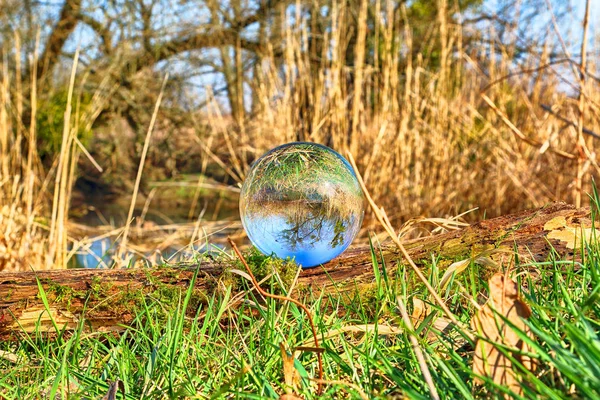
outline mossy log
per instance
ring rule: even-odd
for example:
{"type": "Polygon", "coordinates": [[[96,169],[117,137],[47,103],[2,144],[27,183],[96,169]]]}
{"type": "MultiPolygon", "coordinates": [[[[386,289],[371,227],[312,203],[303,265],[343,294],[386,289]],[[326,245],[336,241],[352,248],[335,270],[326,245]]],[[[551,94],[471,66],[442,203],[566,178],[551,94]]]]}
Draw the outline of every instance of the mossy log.
{"type": "MultiPolygon", "coordinates": [[[[220,280],[232,275],[226,271],[240,267],[233,261],[218,261],[205,259],[198,265],[192,264],[151,268],[123,269],[78,269],[32,272],[0,273],[0,339],[13,338],[23,332],[45,331],[50,333],[56,328],[68,330],[73,329],[83,320],[88,329],[103,331],[118,330],[132,321],[141,301],[150,298],[168,298],[169,293],[187,288],[196,270],[199,271],[195,292],[199,298],[208,296],[220,287],[220,280]],[[48,302],[47,307],[42,300],[44,296],[48,302]],[[39,292],[42,286],[44,295],[39,292]]],[[[522,260],[543,261],[555,250],[558,257],[577,258],[578,244],[583,236],[590,237],[592,225],[589,208],[577,208],[564,203],[554,203],[545,207],[479,222],[463,229],[407,241],[405,247],[414,261],[422,265],[436,257],[444,267],[455,261],[483,254],[499,263],[507,263],[516,252],[522,260]]],[[[301,271],[298,282],[298,287],[315,291],[347,290],[373,285],[374,275],[370,247],[353,247],[336,259],[322,266],[301,271]]],[[[396,268],[397,262],[405,262],[396,248],[384,246],[380,253],[389,268],[396,268]]]]}

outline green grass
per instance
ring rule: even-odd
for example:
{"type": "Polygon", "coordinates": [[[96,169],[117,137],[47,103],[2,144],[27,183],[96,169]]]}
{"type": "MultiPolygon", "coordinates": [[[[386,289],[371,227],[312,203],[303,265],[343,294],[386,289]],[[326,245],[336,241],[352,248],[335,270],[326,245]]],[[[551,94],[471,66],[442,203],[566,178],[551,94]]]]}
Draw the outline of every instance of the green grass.
{"type": "MultiPolygon", "coordinates": [[[[0,360],[0,396],[11,399],[54,398],[95,399],[107,394],[109,382],[123,380],[127,399],[152,398],[164,399],[187,398],[277,398],[284,393],[280,342],[292,347],[313,344],[306,316],[295,305],[256,298],[246,285],[241,295],[225,290],[212,296],[207,303],[190,310],[192,291],[183,291],[175,304],[163,304],[148,297],[142,305],[134,322],[121,334],[88,333],[82,320],[79,330],[53,341],[40,335],[24,335],[22,341],[0,343],[3,356],[0,360]],[[7,353],[17,356],[17,361],[8,361],[7,353]]],[[[325,379],[338,382],[325,386],[324,398],[389,398],[397,395],[412,399],[429,399],[429,391],[423,379],[407,333],[388,335],[383,330],[387,325],[404,328],[397,306],[398,297],[410,306],[415,297],[429,302],[429,296],[410,271],[401,265],[391,266],[386,273],[378,249],[374,244],[372,251],[376,285],[374,291],[323,295],[316,292],[305,297],[322,339],[325,379]],[[340,329],[369,323],[373,329],[366,333],[330,333],[340,329]]],[[[529,339],[538,368],[532,372],[516,366],[525,383],[523,398],[600,398],[600,248],[595,238],[589,243],[580,243],[584,256],[581,262],[552,259],[537,263],[516,263],[515,271],[523,290],[523,297],[531,307],[533,314],[528,323],[535,336],[529,339]]],[[[443,333],[433,330],[431,322],[435,315],[431,314],[414,328],[441,398],[495,398],[511,393],[488,380],[483,386],[474,386],[471,365],[473,344],[456,329],[443,333]]],[[[472,293],[482,303],[488,287],[475,263],[465,271],[455,276],[441,294],[458,319],[468,325],[475,309],[467,299],[472,293]]],[[[302,352],[295,363],[301,377],[300,395],[307,399],[318,398],[315,383],[308,379],[317,375],[316,353],[302,352]]],[[[264,289],[286,293],[289,283],[275,275],[263,285],[264,289]]],[[[426,269],[431,283],[437,288],[443,272],[434,262],[426,269]]],[[[592,199],[593,215],[598,215],[600,201],[595,193],[592,199]]]]}

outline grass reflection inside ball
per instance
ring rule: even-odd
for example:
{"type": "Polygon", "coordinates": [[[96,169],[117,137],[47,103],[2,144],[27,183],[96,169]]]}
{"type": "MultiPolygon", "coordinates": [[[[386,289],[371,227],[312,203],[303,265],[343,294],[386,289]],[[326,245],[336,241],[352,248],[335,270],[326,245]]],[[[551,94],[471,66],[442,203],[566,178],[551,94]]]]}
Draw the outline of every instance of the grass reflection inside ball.
{"type": "Polygon", "coordinates": [[[274,254],[281,258],[291,257],[304,268],[320,265],[339,255],[348,247],[359,231],[364,214],[364,196],[350,164],[339,154],[327,147],[313,143],[297,142],[283,145],[271,150],[254,163],[242,187],[240,199],[240,212],[242,223],[252,243],[266,255],[274,254]]]}

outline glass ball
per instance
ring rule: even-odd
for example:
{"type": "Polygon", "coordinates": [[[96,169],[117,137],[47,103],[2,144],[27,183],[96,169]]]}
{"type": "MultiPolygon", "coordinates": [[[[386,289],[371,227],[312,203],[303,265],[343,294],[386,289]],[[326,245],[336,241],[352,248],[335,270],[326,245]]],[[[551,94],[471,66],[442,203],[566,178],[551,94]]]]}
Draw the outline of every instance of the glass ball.
{"type": "Polygon", "coordinates": [[[295,262],[305,268],[312,267],[328,262],[343,252],[351,243],[359,231],[364,215],[364,196],[354,171],[346,159],[328,147],[313,143],[295,142],[282,145],[273,149],[254,162],[242,186],[240,198],[240,213],[243,226],[251,242],[265,255],[275,255],[280,258],[293,258],[295,262]]]}

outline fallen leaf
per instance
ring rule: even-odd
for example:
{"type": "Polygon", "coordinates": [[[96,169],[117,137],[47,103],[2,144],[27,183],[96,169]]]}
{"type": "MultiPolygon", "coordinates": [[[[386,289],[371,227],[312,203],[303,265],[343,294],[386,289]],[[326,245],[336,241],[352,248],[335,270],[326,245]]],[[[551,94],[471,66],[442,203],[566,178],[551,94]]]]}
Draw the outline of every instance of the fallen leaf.
{"type": "Polygon", "coordinates": [[[297,396],[293,394],[284,394],[279,397],[279,400],[302,400],[302,398],[297,396]]]}
{"type": "Polygon", "coordinates": [[[230,269],[229,272],[232,273],[236,274],[242,277],[250,282],[252,281],[252,279],[248,273],[244,271],[237,269],[230,269]]]}
{"type": "MultiPolygon", "coordinates": [[[[527,353],[531,351],[529,347],[505,321],[500,314],[522,331],[531,334],[523,319],[529,318],[531,314],[530,307],[519,298],[518,287],[514,281],[501,273],[497,273],[489,279],[490,296],[488,302],[478,311],[472,322],[473,328],[486,340],[478,339],[476,344],[473,361],[473,372],[479,375],[491,377],[496,384],[509,387],[512,391],[518,394],[522,394],[522,388],[515,371],[512,362],[499,348],[495,343],[502,345],[515,350],[511,355],[529,370],[533,370],[534,366],[532,359],[520,353],[527,353]]],[[[475,378],[475,383],[483,383],[481,379],[475,378]]]]}
{"type": "Polygon", "coordinates": [[[123,382],[121,380],[117,379],[117,380],[113,382],[109,385],[109,389],[107,394],[101,399],[104,400],[114,400],[116,399],[117,391],[120,389],[124,399],[125,397],[125,390],[123,382]]]}
{"type": "MultiPolygon", "coordinates": [[[[412,301],[413,303],[413,312],[411,316],[412,321],[416,326],[427,318],[432,312],[431,306],[420,299],[415,297],[412,301]]],[[[445,332],[454,325],[449,319],[435,315],[432,321],[429,322],[432,329],[429,328],[427,338],[432,341],[439,339],[437,332],[445,332]]],[[[455,343],[458,345],[462,345],[465,340],[458,339],[455,343]]]]}
{"type": "Polygon", "coordinates": [[[283,369],[284,381],[286,388],[287,394],[290,395],[289,391],[295,391],[299,385],[300,381],[300,376],[294,365],[295,359],[294,354],[289,354],[286,349],[284,344],[280,342],[280,348],[282,357],[283,365],[283,369]]]}
{"type": "MultiPolygon", "coordinates": [[[[550,239],[556,239],[565,242],[565,246],[569,249],[573,249],[582,241],[582,237],[585,242],[589,242],[594,232],[594,229],[588,228],[578,228],[566,227],[562,230],[555,230],[550,232],[547,236],[550,239]]],[[[595,233],[600,236],[599,232],[595,233]]]]}
{"type": "Polygon", "coordinates": [[[0,358],[2,358],[12,363],[17,363],[19,359],[19,358],[16,354],[2,350],[0,350],[0,358]]]}
{"type": "Polygon", "coordinates": [[[565,243],[565,246],[569,249],[573,249],[580,243],[582,239],[587,242],[591,239],[594,233],[600,236],[600,232],[592,228],[587,228],[580,226],[572,227],[568,225],[564,216],[554,218],[546,223],[544,226],[544,230],[549,231],[547,238],[550,239],[555,239],[565,243]]]}
{"type": "Polygon", "coordinates": [[[422,321],[431,313],[431,309],[430,305],[418,298],[414,297],[412,301],[413,303],[413,312],[411,318],[415,321],[422,321]]]}
{"type": "Polygon", "coordinates": [[[556,217],[545,223],[544,228],[544,230],[549,231],[555,230],[561,228],[563,228],[567,226],[567,222],[565,217],[563,216],[558,216],[560,217],[556,217]]]}
{"type": "MultiPolygon", "coordinates": [[[[54,398],[71,398],[70,394],[75,394],[81,390],[82,386],[75,377],[68,377],[66,382],[61,382],[58,386],[57,393],[54,398]]],[[[50,398],[51,387],[40,391],[41,398],[50,398]]],[[[4,399],[1,397],[0,395],[0,399],[4,399]]]]}
{"type": "Polygon", "coordinates": [[[454,274],[458,274],[464,271],[472,262],[476,264],[495,268],[499,268],[496,262],[491,259],[490,256],[499,251],[496,249],[491,249],[481,252],[481,253],[469,258],[455,262],[448,267],[445,272],[440,282],[440,286],[441,290],[444,290],[450,281],[450,279],[454,274]]]}
{"type": "Polygon", "coordinates": [[[458,274],[465,270],[469,266],[471,262],[470,258],[455,262],[448,267],[445,272],[440,283],[440,289],[444,291],[454,273],[458,274]]]}

